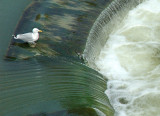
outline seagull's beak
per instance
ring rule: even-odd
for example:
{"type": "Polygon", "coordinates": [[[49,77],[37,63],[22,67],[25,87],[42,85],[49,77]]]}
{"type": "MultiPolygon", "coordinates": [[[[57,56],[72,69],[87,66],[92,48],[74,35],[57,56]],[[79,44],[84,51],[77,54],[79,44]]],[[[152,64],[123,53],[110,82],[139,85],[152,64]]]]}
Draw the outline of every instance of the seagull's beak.
{"type": "Polygon", "coordinates": [[[40,32],[44,32],[41,30],[37,31],[40,32]]]}

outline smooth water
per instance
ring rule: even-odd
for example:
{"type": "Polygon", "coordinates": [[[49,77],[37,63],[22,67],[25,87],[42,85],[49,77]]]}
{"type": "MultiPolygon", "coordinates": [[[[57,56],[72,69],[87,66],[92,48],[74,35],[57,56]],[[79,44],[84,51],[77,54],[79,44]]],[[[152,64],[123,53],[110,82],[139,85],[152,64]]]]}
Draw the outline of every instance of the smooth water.
{"type": "Polygon", "coordinates": [[[17,0],[13,3],[9,0],[1,1],[2,9],[0,14],[4,16],[0,18],[1,27],[0,38],[1,42],[1,46],[0,77],[0,116],[73,116],[104,116],[106,115],[113,116],[114,111],[109,102],[108,98],[104,93],[107,87],[106,82],[107,80],[101,74],[85,65],[81,55],[84,48],[87,37],[91,27],[99,14],[107,5],[108,1],[104,0],[97,1],[87,0],[82,1],[80,0],[69,0],[65,1],[61,0],[35,0],[29,1],[17,0]],[[20,41],[15,41],[11,35],[14,34],[25,33],[31,31],[34,26],[44,31],[40,34],[40,38],[35,48],[28,47],[29,45],[20,41]]]}
{"type": "Polygon", "coordinates": [[[93,41],[92,38],[89,38],[93,45],[88,43],[86,47],[90,48],[85,50],[84,55],[88,61],[89,65],[94,68],[98,70],[102,74],[106,76],[109,80],[107,83],[108,89],[106,90],[106,94],[109,98],[111,103],[115,110],[115,116],[159,116],[160,112],[160,103],[159,105],[160,97],[159,99],[160,91],[159,83],[160,81],[160,64],[160,33],[159,35],[160,27],[160,0],[145,0],[141,1],[135,0],[133,2],[130,0],[117,0],[106,10],[102,13],[100,17],[101,19],[106,16],[110,16],[107,22],[102,23],[100,19],[95,23],[95,26],[99,26],[99,30],[94,27],[90,35],[95,37],[93,41]],[[86,54],[91,48],[93,52],[98,55],[94,57],[93,61],[89,61],[92,59],[91,55],[86,54]],[[98,41],[105,40],[105,44],[101,44],[97,45],[94,41],[98,41]],[[120,9],[119,11],[115,12],[113,11],[118,9],[120,9]],[[96,31],[99,34],[95,34],[96,31]]]}
{"type": "Polygon", "coordinates": [[[27,5],[32,1],[30,0],[15,0],[12,4],[11,2],[10,4],[11,0],[1,0],[0,3],[0,41],[1,39],[0,46],[0,60],[4,58],[5,55],[11,40],[11,36],[13,33],[17,23],[20,18],[20,17],[23,13],[23,12],[26,7],[26,5],[27,5]]]}

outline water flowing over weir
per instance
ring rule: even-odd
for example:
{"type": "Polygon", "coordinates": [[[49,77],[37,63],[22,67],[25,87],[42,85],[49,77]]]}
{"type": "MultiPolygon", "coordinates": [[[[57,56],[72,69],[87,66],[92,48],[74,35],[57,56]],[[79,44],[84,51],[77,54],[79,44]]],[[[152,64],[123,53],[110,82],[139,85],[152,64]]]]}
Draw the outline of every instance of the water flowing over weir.
{"type": "Polygon", "coordinates": [[[102,12],[95,22],[90,32],[89,36],[87,40],[86,47],[84,51],[84,57],[92,68],[96,68],[95,65],[95,60],[100,53],[101,48],[104,47],[105,44],[107,40],[109,35],[112,31],[112,30],[116,28],[117,24],[118,26],[120,21],[121,22],[124,18],[128,11],[135,7],[140,3],[143,1],[141,0],[115,0],[103,11],[102,12]]]}
{"type": "Polygon", "coordinates": [[[95,23],[91,30],[84,52],[84,56],[89,66],[97,70],[109,79],[107,83],[107,88],[106,93],[108,96],[112,105],[116,111],[115,116],[159,116],[160,112],[159,98],[160,92],[159,81],[160,83],[160,65],[160,33],[159,35],[160,27],[160,0],[142,0],[144,1],[136,0],[116,0],[108,7],[103,11],[95,23]]]}
{"type": "Polygon", "coordinates": [[[114,111],[109,103],[108,99],[105,95],[104,92],[106,88],[106,80],[98,72],[91,69],[82,64],[64,59],[53,59],[45,57],[39,57],[24,61],[16,61],[16,63],[12,62],[7,62],[0,67],[0,99],[0,116],[82,116],[80,115],[87,116],[100,116],[105,114],[111,116],[112,116],[114,111]]]}

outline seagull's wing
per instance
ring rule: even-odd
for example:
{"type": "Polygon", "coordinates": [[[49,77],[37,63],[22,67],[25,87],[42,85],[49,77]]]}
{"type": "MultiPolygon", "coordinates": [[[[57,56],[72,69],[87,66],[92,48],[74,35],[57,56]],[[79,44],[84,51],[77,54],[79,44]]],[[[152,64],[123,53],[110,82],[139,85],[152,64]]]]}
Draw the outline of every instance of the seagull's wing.
{"type": "Polygon", "coordinates": [[[33,38],[32,33],[27,33],[23,34],[19,34],[17,35],[17,39],[23,40],[25,42],[32,42],[33,40],[33,38]]]}

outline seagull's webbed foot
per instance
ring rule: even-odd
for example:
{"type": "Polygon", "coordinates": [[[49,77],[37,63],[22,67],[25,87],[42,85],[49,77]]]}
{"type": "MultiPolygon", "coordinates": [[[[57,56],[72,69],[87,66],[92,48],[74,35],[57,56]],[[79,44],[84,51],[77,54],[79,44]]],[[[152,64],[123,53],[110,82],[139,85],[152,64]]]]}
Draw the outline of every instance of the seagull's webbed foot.
{"type": "Polygon", "coordinates": [[[29,46],[34,48],[36,45],[36,43],[34,42],[29,42],[29,44],[28,42],[29,46]]]}

